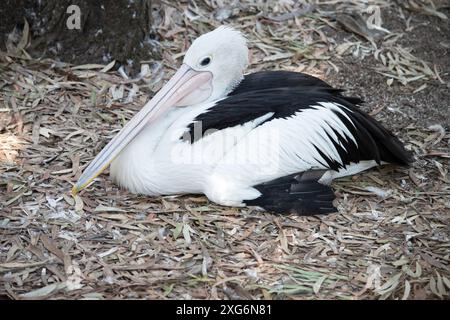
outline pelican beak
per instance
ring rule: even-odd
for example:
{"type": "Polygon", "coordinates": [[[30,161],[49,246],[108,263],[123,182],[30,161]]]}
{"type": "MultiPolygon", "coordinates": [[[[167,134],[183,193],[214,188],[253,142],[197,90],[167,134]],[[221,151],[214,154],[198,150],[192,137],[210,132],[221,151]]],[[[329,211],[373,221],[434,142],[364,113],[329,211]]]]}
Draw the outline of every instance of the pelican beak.
{"type": "Polygon", "coordinates": [[[72,195],[75,195],[83,189],[105,170],[108,166],[117,156],[142,130],[146,126],[154,122],[171,107],[193,105],[204,101],[209,98],[212,92],[212,76],[211,72],[205,71],[196,71],[184,63],[175,74],[157,94],[141,109],[101,151],[88,166],[75,184],[72,189],[72,195]]]}

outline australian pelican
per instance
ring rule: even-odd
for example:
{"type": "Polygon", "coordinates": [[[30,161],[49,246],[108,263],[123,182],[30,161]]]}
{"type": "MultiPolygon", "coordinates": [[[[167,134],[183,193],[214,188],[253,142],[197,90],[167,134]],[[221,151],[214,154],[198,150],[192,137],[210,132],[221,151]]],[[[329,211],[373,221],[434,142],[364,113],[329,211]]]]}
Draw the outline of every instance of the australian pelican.
{"type": "Polygon", "coordinates": [[[205,194],[211,201],[228,206],[256,206],[277,213],[319,214],[337,211],[332,203],[335,196],[329,184],[333,179],[354,174],[380,164],[389,163],[407,165],[412,161],[410,155],[395,136],[356,106],[362,102],[359,98],[347,97],[321,80],[302,73],[279,71],[266,71],[243,75],[249,59],[246,39],[241,33],[229,27],[220,27],[195,40],[186,53],[181,67],[160,91],[139,111],[90,163],[73,188],[74,194],[84,188],[109,165],[111,178],[119,185],[137,194],[154,195],[184,194],[188,193],[205,194]]]}

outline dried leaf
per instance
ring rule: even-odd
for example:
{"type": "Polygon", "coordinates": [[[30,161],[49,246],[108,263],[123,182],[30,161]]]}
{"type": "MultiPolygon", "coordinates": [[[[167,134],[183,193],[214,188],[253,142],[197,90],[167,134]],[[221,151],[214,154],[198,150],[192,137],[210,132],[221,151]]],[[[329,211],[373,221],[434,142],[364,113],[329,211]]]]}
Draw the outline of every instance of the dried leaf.
{"type": "Polygon", "coordinates": [[[173,233],[173,234],[174,239],[177,239],[181,233],[183,229],[183,225],[184,226],[182,223],[178,223],[174,229],[172,229],[173,233]]]}
{"type": "Polygon", "coordinates": [[[49,294],[53,293],[58,290],[65,288],[65,283],[54,283],[44,287],[25,293],[20,295],[21,297],[26,298],[36,298],[51,295],[49,294]]]}
{"type": "Polygon", "coordinates": [[[380,295],[384,295],[393,291],[399,284],[399,280],[402,275],[402,272],[401,272],[399,273],[398,273],[385,282],[382,286],[376,289],[376,290],[380,295]]]}
{"type": "Polygon", "coordinates": [[[402,300],[407,300],[410,294],[411,286],[408,280],[405,280],[405,286],[404,293],[402,297],[402,300]]]}
{"type": "Polygon", "coordinates": [[[184,224],[183,227],[183,234],[185,241],[186,245],[189,246],[191,245],[191,241],[190,230],[191,230],[189,226],[190,225],[184,224]]]}
{"type": "Polygon", "coordinates": [[[313,287],[313,291],[317,296],[323,283],[327,277],[327,275],[325,275],[321,277],[314,283],[313,287]]]}
{"type": "Polygon", "coordinates": [[[82,212],[84,207],[84,204],[82,199],[79,195],[75,195],[74,197],[75,203],[75,211],[78,212],[82,212]]]}
{"type": "Polygon", "coordinates": [[[105,206],[100,204],[94,210],[94,212],[126,212],[126,211],[120,208],[114,207],[105,206]]]}
{"type": "Polygon", "coordinates": [[[107,65],[100,70],[100,72],[106,73],[107,72],[113,68],[116,62],[114,59],[113,61],[112,61],[107,65]]]}

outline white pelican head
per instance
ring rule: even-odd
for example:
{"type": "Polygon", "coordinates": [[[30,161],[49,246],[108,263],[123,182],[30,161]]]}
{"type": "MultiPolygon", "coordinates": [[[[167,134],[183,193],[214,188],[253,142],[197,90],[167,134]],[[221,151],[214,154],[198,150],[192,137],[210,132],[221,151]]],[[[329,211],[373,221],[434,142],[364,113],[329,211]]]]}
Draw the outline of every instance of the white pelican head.
{"type": "Polygon", "coordinates": [[[182,65],[172,78],[165,85],[122,129],[103,149],[88,166],[72,189],[74,195],[84,188],[108,166],[127,144],[131,142],[142,130],[145,126],[150,125],[167,112],[169,108],[174,107],[190,106],[222,98],[228,93],[242,80],[244,70],[248,64],[248,50],[245,37],[239,32],[230,27],[221,26],[213,31],[205,34],[196,39],[186,53],[182,65]]]}
{"type": "Polygon", "coordinates": [[[192,69],[199,72],[210,72],[212,76],[212,91],[208,100],[212,101],[224,96],[236,85],[242,80],[244,70],[248,64],[248,51],[246,38],[238,31],[230,27],[222,26],[213,31],[205,34],[196,39],[191,45],[184,58],[183,63],[192,69]]]}

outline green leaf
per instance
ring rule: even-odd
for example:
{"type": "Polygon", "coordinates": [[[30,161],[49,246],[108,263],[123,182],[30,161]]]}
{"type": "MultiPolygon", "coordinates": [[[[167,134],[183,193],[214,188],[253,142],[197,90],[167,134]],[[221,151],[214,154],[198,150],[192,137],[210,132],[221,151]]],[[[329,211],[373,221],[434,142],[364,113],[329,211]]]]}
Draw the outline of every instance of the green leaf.
{"type": "Polygon", "coordinates": [[[183,224],[182,223],[178,223],[174,229],[172,229],[173,234],[173,238],[176,239],[178,238],[181,233],[183,228],[183,224]]]}

